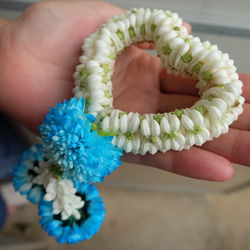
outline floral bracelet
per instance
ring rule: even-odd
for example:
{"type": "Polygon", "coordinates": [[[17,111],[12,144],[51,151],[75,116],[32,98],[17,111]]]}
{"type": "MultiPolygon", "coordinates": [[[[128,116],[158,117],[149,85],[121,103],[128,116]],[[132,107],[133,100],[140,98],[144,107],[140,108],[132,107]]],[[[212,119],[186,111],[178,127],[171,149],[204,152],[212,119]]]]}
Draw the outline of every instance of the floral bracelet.
{"type": "Polygon", "coordinates": [[[199,38],[189,35],[177,14],[169,11],[144,9],[140,8],[131,10],[109,20],[94,33],[85,39],[83,47],[84,54],[80,58],[81,64],[77,66],[74,76],[75,81],[74,98],[58,104],[50,110],[40,128],[42,142],[23,154],[19,163],[14,169],[14,185],[16,190],[23,194],[32,202],[38,204],[42,227],[51,235],[55,236],[58,242],[75,243],[82,240],[88,239],[97,232],[104,218],[105,213],[104,206],[96,188],[89,183],[104,181],[104,177],[121,165],[122,150],[138,154],[165,152],[169,150],[181,150],[188,149],[194,145],[200,146],[206,142],[227,132],[230,126],[243,111],[242,85],[233,62],[228,55],[221,52],[216,45],[211,45],[209,41],[201,42],[199,38]],[[113,108],[112,86],[111,77],[114,71],[115,60],[128,46],[140,42],[153,42],[163,67],[170,73],[196,77],[200,98],[192,107],[161,114],[142,114],[122,111],[113,108]]]}

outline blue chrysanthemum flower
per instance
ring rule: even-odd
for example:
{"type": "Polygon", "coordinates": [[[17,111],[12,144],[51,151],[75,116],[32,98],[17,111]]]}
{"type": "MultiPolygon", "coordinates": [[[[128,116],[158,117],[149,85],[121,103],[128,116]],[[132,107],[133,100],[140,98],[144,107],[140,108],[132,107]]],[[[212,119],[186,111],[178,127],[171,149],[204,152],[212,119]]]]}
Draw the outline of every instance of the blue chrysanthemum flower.
{"type": "Polygon", "coordinates": [[[63,178],[68,178],[78,182],[86,182],[86,183],[103,181],[104,176],[107,175],[121,165],[120,158],[122,154],[121,150],[111,144],[112,137],[98,135],[97,131],[92,129],[92,123],[96,120],[93,115],[84,113],[85,102],[84,98],[78,99],[73,97],[71,100],[67,100],[62,103],[58,103],[55,108],[51,108],[49,113],[47,114],[43,124],[40,127],[41,135],[45,144],[46,157],[48,157],[50,161],[60,165],[63,173],[63,178]]]}
{"type": "Polygon", "coordinates": [[[43,146],[40,143],[31,147],[30,149],[23,153],[19,162],[13,169],[13,183],[15,190],[19,192],[23,195],[26,195],[27,199],[33,203],[38,203],[43,197],[45,190],[43,185],[44,180],[46,183],[48,171],[47,166],[47,161],[44,159],[42,151],[43,146]]]}
{"type": "Polygon", "coordinates": [[[48,202],[42,199],[39,205],[39,214],[41,217],[40,222],[44,230],[51,236],[55,236],[58,243],[64,243],[73,244],[83,240],[90,239],[99,229],[104,219],[105,213],[104,205],[98,191],[93,185],[87,184],[75,183],[75,187],[77,190],[77,195],[81,197],[85,201],[85,205],[80,209],[81,218],[78,220],[72,216],[65,220],[62,220],[61,214],[53,215],[53,201],[48,202]]]}

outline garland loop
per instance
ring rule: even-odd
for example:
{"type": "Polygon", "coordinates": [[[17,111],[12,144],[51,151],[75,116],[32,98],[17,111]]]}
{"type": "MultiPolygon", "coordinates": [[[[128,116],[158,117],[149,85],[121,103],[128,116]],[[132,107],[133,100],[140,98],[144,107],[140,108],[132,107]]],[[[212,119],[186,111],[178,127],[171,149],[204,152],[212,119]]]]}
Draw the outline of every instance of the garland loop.
{"type": "Polygon", "coordinates": [[[144,154],[148,152],[153,154],[158,151],[165,152],[171,149],[178,150],[188,149],[194,145],[200,146],[204,143],[227,132],[230,124],[237,119],[239,114],[243,112],[242,105],[245,99],[241,96],[242,90],[242,83],[239,79],[235,66],[227,54],[221,52],[216,45],[212,45],[209,41],[201,42],[199,38],[189,35],[181,20],[176,13],[172,13],[168,11],[144,9],[133,9],[133,10],[112,18],[98,30],[85,40],[83,47],[84,55],[80,57],[80,62],[74,75],[75,81],[74,93],[76,97],[85,97],[87,101],[87,111],[95,115],[97,119],[97,125],[104,132],[114,133],[113,144],[127,152],[144,154]],[[126,47],[139,42],[154,42],[163,67],[167,68],[168,73],[181,74],[195,77],[198,82],[196,86],[199,90],[200,99],[192,107],[161,114],[142,114],[130,112],[127,113],[113,108],[112,87],[111,77],[114,70],[115,60],[117,56],[123,52],[126,47]]]}

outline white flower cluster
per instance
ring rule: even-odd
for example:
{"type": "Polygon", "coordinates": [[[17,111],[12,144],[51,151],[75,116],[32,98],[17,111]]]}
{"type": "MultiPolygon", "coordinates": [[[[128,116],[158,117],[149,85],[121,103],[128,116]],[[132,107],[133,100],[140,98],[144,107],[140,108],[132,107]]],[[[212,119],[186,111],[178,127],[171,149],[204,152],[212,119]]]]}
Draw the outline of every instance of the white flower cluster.
{"type": "Polygon", "coordinates": [[[49,182],[51,175],[49,171],[49,166],[48,162],[44,161],[38,161],[38,166],[32,166],[32,168],[31,168],[36,174],[36,176],[32,179],[32,183],[35,184],[42,185],[45,189],[49,182]]]}
{"type": "Polygon", "coordinates": [[[67,179],[60,179],[50,178],[49,184],[47,185],[46,190],[46,194],[43,198],[48,201],[53,201],[53,213],[56,214],[61,214],[62,220],[65,220],[72,216],[73,216],[77,219],[81,219],[81,213],[80,215],[79,209],[83,207],[85,203],[81,198],[81,197],[76,195],[77,190],[75,189],[72,181],[67,179]]]}
{"type": "Polygon", "coordinates": [[[165,152],[171,149],[176,150],[188,149],[194,145],[200,146],[207,141],[223,133],[227,133],[229,125],[236,120],[243,110],[244,99],[241,95],[242,91],[242,83],[239,79],[235,66],[227,54],[221,52],[216,45],[211,45],[209,41],[201,42],[199,38],[189,35],[181,20],[176,13],[172,13],[168,11],[144,9],[140,8],[131,10],[111,19],[96,32],[84,41],[83,49],[84,55],[80,57],[81,64],[77,66],[76,73],[74,74],[75,84],[74,92],[76,97],[85,97],[87,101],[87,111],[96,115],[99,128],[105,131],[113,132],[117,135],[113,138],[113,144],[128,152],[144,154],[148,152],[153,154],[159,151],[165,152]],[[163,66],[171,73],[194,76],[198,81],[197,86],[201,98],[193,107],[162,114],[149,114],[127,113],[113,108],[112,87],[111,76],[114,70],[116,56],[123,52],[125,48],[134,43],[143,41],[154,42],[163,66]]]}
{"type": "Polygon", "coordinates": [[[26,165],[34,172],[35,176],[30,179],[30,185],[36,184],[43,186],[46,192],[44,199],[48,201],[53,201],[53,214],[58,215],[56,214],[61,214],[62,220],[65,220],[72,216],[76,219],[80,219],[81,215],[79,211],[84,205],[85,203],[80,196],[76,195],[77,190],[75,189],[72,181],[67,179],[55,178],[51,172],[49,163],[46,161],[38,161],[38,166],[34,166],[33,161],[26,161],[26,165]]]}

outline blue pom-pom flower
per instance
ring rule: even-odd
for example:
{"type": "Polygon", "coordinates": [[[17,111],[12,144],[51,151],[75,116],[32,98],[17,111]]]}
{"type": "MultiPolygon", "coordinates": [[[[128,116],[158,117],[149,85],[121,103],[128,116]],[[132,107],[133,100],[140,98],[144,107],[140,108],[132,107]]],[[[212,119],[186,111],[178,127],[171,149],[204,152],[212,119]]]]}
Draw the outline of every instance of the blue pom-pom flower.
{"type": "Polygon", "coordinates": [[[85,182],[87,183],[103,181],[105,175],[107,175],[121,165],[120,158],[122,154],[121,150],[112,145],[112,137],[98,135],[97,131],[92,129],[92,123],[96,120],[93,115],[84,113],[85,103],[85,99],[73,98],[57,104],[55,108],[51,108],[49,113],[46,116],[44,122],[40,127],[41,136],[44,141],[46,157],[52,162],[60,165],[62,172],[62,177],[70,179],[77,182],[85,182]]]}
{"type": "Polygon", "coordinates": [[[28,151],[24,152],[19,162],[13,169],[13,183],[15,190],[19,192],[23,195],[26,195],[27,199],[33,203],[38,203],[43,197],[45,191],[44,186],[48,180],[48,176],[49,172],[47,166],[48,162],[44,158],[42,153],[43,147],[41,144],[33,145],[28,151]]]}
{"type": "Polygon", "coordinates": [[[74,215],[63,221],[61,214],[53,214],[53,201],[49,201],[41,200],[39,207],[39,214],[41,217],[40,222],[45,231],[51,236],[55,237],[58,243],[64,243],[73,244],[83,240],[90,239],[99,229],[104,219],[105,213],[104,205],[100,197],[97,189],[93,186],[89,184],[75,183],[74,185],[77,190],[77,195],[80,196],[85,203],[83,207],[79,211],[81,215],[80,219],[76,219],[74,215]]]}

